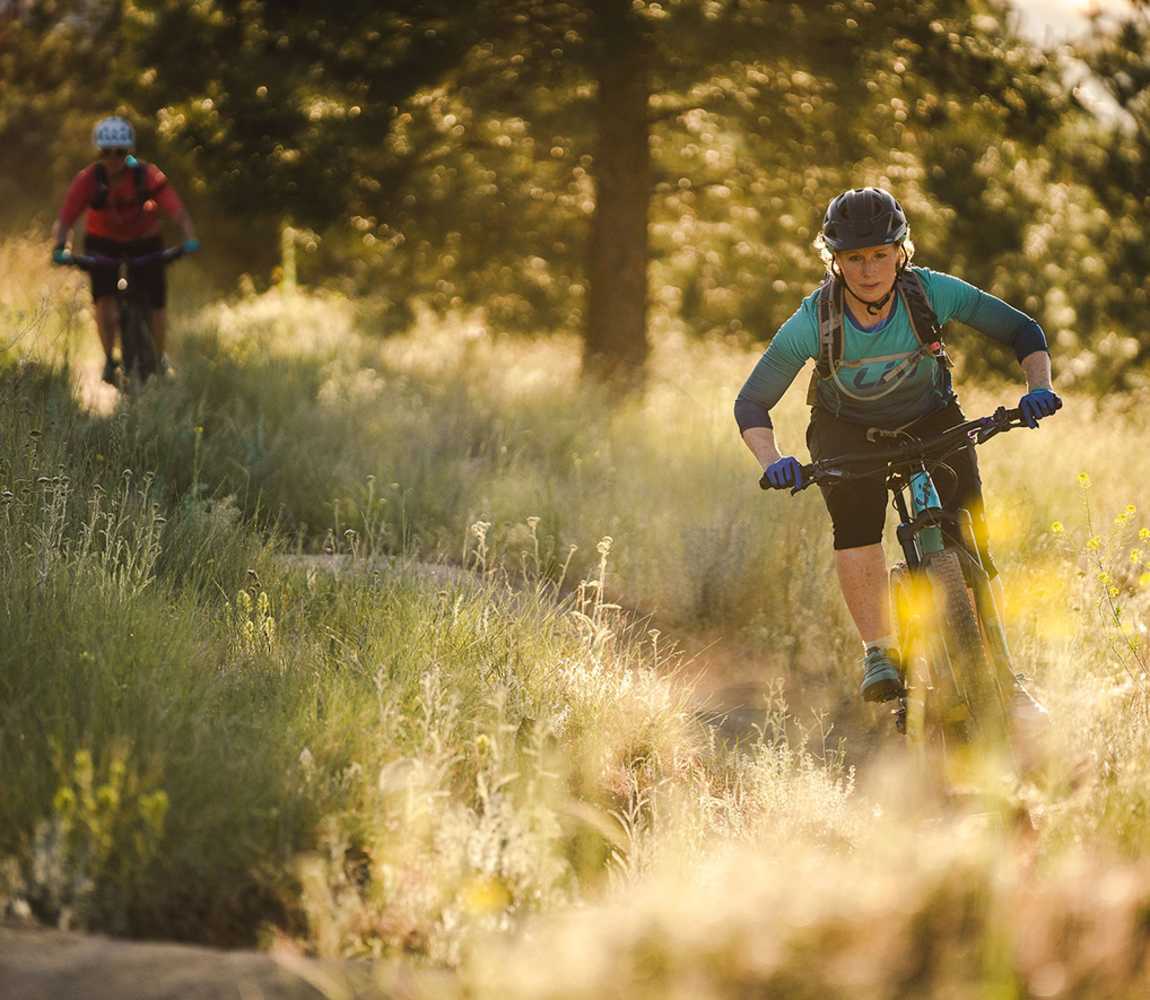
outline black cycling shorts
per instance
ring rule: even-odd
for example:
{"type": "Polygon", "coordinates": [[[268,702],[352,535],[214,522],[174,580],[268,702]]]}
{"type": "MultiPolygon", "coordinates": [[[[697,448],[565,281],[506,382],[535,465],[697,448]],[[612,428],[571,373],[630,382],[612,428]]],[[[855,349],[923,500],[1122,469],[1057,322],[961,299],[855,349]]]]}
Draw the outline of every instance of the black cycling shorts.
{"type": "MultiPolygon", "coordinates": [[[[124,242],[86,234],[84,244],[86,254],[94,256],[117,257],[134,257],[161,252],[164,248],[163,238],[159,236],[124,242]]],[[[164,309],[166,305],[166,291],[165,264],[159,260],[141,266],[129,268],[128,279],[130,284],[145,296],[153,309],[164,309]]],[[[114,295],[116,290],[117,271],[109,267],[89,271],[93,300],[114,295]]]]}
{"type": "MultiPolygon", "coordinates": [[[[878,544],[882,539],[889,499],[882,474],[820,488],[832,520],[835,550],[840,550],[878,544]]],[[[984,566],[990,577],[997,575],[988,550],[988,533],[982,499],[981,483],[974,446],[947,457],[945,467],[934,468],[932,475],[944,508],[953,512],[963,507],[970,512],[974,534],[984,566]]],[[[893,442],[888,439],[872,443],[865,438],[868,427],[843,420],[815,406],[807,433],[808,448],[813,459],[818,460],[845,454],[890,448],[893,442]]],[[[923,437],[935,434],[966,420],[956,400],[915,422],[907,431],[923,437]]]]}

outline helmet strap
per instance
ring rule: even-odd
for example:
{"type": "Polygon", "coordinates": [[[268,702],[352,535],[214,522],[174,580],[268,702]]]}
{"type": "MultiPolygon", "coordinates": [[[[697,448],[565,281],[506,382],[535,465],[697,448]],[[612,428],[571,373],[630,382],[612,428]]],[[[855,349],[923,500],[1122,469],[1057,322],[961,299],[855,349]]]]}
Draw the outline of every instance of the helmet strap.
{"type": "Polygon", "coordinates": [[[894,283],[891,287],[880,299],[873,301],[868,301],[860,298],[859,301],[863,302],[866,306],[867,313],[873,316],[878,315],[894,293],[894,283]]]}
{"type": "MultiPolygon", "coordinates": [[[[867,313],[872,316],[878,315],[894,294],[897,287],[898,281],[909,262],[909,258],[904,247],[899,246],[903,258],[897,268],[895,278],[887,292],[877,300],[869,301],[856,294],[844,280],[844,284],[853,298],[866,306],[867,313]]],[[[837,276],[841,277],[841,273],[837,276]]]]}

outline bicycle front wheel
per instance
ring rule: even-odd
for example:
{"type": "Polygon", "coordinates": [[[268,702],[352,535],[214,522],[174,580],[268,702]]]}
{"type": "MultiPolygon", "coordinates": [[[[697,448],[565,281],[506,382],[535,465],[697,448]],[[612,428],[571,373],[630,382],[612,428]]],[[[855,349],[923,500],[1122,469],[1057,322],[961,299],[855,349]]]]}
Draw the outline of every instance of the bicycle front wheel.
{"type": "Polygon", "coordinates": [[[136,374],[142,383],[156,372],[156,357],[149,324],[149,309],[146,304],[129,300],[122,305],[120,317],[121,349],[123,357],[123,366],[126,378],[136,374]]]}
{"type": "Polygon", "coordinates": [[[945,753],[949,741],[956,737],[965,738],[966,713],[960,710],[956,719],[953,705],[960,703],[955,694],[952,676],[947,663],[945,645],[939,635],[934,586],[922,567],[913,569],[900,563],[890,571],[890,591],[893,620],[905,675],[905,688],[896,713],[897,728],[922,755],[924,763],[932,761],[936,752],[945,753]]]}
{"type": "Polygon", "coordinates": [[[967,586],[959,553],[952,548],[925,556],[922,568],[930,584],[932,595],[934,646],[934,671],[939,681],[940,713],[945,725],[966,738],[977,733],[984,736],[1000,735],[1003,720],[995,708],[998,699],[994,686],[993,667],[983,637],[975,602],[967,586]]]}

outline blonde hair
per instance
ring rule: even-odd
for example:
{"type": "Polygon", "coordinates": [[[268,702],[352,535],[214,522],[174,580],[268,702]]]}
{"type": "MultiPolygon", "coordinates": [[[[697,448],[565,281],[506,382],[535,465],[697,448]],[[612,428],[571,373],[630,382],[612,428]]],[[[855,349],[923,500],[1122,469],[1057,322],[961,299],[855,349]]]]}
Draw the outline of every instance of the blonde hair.
{"type": "MultiPolygon", "coordinates": [[[[827,245],[824,234],[820,232],[812,243],[818,253],[826,268],[827,274],[833,277],[838,275],[834,265],[834,251],[827,245]]],[[[915,247],[908,230],[907,235],[896,244],[903,252],[905,257],[902,266],[908,265],[913,258],[915,251],[915,247]]]]}

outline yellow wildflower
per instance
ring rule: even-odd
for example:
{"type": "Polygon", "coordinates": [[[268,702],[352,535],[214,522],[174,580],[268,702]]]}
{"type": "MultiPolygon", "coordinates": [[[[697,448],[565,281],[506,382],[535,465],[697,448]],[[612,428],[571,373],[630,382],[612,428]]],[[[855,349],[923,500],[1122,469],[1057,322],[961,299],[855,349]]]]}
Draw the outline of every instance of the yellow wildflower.
{"type": "Polygon", "coordinates": [[[1050,526],[1051,533],[1056,534],[1060,534],[1064,532],[1064,526],[1061,521],[1055,520],[1050,526]]]}
{"type": "Polygon", "coordinates": [[[1143,557],[1143,550],[1135,548],[1130,551],[1130,562],[1135,565],[1141,564],[1143,557]]]}
{"type": "Polygon", "coordinates": [[[512,894],[506,885],[496,876],[475,875],[462,886],[460,893],[460,900],[466,912],[478,916],[494,914],[505,910],[513,901],[512,894]]]}
{"type": "Polygon", "coordinates": [[[1089,489],[1091,485],[1091,481],[1089,475],[1085,472],[1080,472],[1077,477],[1079,485],[1083,489],[1089,489]]]}
{"type": "Polygon", "coordinates": [[[1150,528],[1142,527],[1139,532],[1139,539],[1145,541],[1150,541],[1150,528]]]}
{"type": "Polygon", "coordinates": [[[1090,551],[1096,551],[1100,549],[1101,545],[1101,537],[1097,535],[1094,535],[1087,541],[1086,546],[1090,551]]]}

